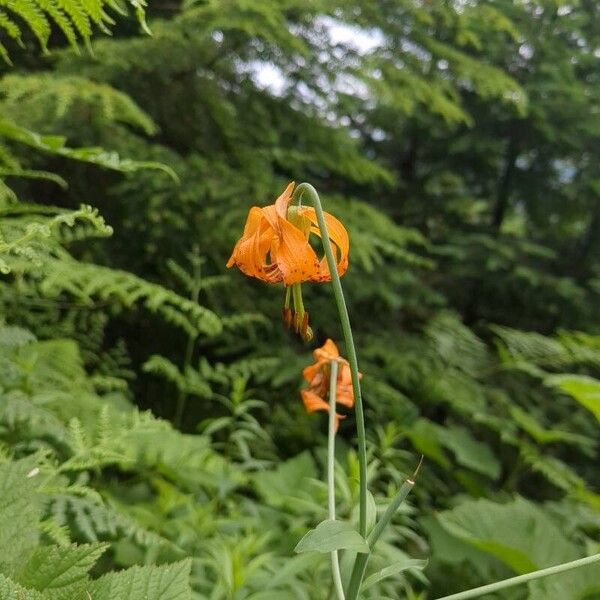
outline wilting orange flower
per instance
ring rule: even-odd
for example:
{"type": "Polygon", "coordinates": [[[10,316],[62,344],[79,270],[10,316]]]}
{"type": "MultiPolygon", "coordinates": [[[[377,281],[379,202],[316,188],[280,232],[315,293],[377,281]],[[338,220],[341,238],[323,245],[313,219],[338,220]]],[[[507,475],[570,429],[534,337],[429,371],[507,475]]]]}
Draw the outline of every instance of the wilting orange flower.
{"type": "MultiPolygon", "coordinates": [[[[347,360],[341,357],[337,347],[332,340],[328,339],[321,348],[316,349],[313,353],[316,362],[303,369],[303,377],[309,383],[309,387],[301,391],[302,400],[307,412],[324,411],[329,411],[329,404],[326,400],[329,394],[331,363],[334,361],[339,363],[336,390],[336,403],[351,409],[354,405],[354,398],[350,368],[347,360]]],[[[336,412],[336,431],[343,416],[336,412]]]]}
{"type": "MultiPolygon", "coordinates": [[[[291,182],[273,204],[265,207],[252,207],[249,212],[242,237],[236,244],[227,265],[228,268],[235,265],[245,274],[269,283],[283,283],[287,286],[306,281],[331,281],[331,275],[325,258],[319,259],[308,241],[310,233],[320,236],[315,210],[309,207],[289,207],[295,184],[291,182]]],[[[343,275],[348,267],[349,240],[347,232],[343,225],[332,215],[325,213],[325,219],[336,258],[338,274],[343,275]]]]}

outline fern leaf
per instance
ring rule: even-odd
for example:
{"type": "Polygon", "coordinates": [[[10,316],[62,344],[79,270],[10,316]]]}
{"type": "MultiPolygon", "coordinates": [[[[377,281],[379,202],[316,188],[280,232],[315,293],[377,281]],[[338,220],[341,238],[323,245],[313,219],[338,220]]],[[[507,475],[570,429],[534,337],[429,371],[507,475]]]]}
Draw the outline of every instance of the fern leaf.
{"type": "MultiPolygon", "coordinates": [[[[123,7],[114,0],[0,0],[0,6],[5,6],[8,10],[20,17],[37,38],[44,52],[46,52],[52,24],[56,25],[65,36],[72,47],[77,48],[78,41],[82,40],[87,46],[93,34],[93,24],[106,33],[110,33],[110,28],[115,22],[105,9],[109,8],[123,15],[127,14],[123,7]]],[[[133,9],[140,25],[145,32],[150,33],[145,20],[145,13],[146,3],[142,0],[126,0],[133,9]]],[[[0,17],[0,28],[8,31],[10,37],[16,37],[14,26],[4,26],[0,17]]],[[[10,61],[5,49],[2,54],[6,61],[10,61]]]]}
{"type": "Polygon", "coordinates": [[[50,23],[39,6],[36,0],[0,0],[0,6],[4,6],[13,12],[25,22],[37,38],[41,46],[43,51],[46,51],[46,47],[51,31],[50,23]]]}
{"type": "Polygon", "coordinates": [[[14,39],[20,42],[21,40],[21,29],[14,20],[10,19],[4,11],[0,10],[0,28],[4,29],[10,38],[14,39]]]}
{"type": "Polygon", "coordinates": [[[108,85],[77,76],[51,74],[8,74],[0,82],[0,92],[3,117],[21,123],[29,123],[34,127],[38,121],[31,115],[41,115],[47,120],[50,113],[58,120],[68,116],[74,118],[92,111],[110,123],[123,123],[139,129],[150,135],[156,133],[157,127],[150,117],[128,96],[108,85]]]}
{"type": "Polygon", "coordinates": [[[29,146],[38,150],[76,160],[90,163],[113,170],[124,172],[132,172],[142,169],[156,169],[162,171],[171,177],[175,181],[179,181],[176,174],[169,166],[153,161],[138,161],[121,158],[118,153],[97,147],[77,148],[67,148],[65,138],[60,136],[42,135],[35,133],[8,120],[0,118],[0,136],[29,146]]]}
{"type": "Polygon", "coordinates": [[[92,29],[90,19],[90,15],[86,12],[84,3],[79,0],[56,0],[57,4],[64,13],[68,16],[77,32],[82,39],[87,40],[92,36],[92,29]]]}
{"type": "Polygon", "coordinates": [[[77,35],[70,20],[61,9],[55,0],[35,0],[38,5],[49,17],[51,21],[57,25],[73,48],[77,49],[77,35]]]}
{"type": "Polygon", "coordinates": [[[52,260],[48,271],[40,283],[40,290],[46,295],[52,297],[65,292],[79,299],[82,303],[91,304],[97,299],[105,301],[110,300],[116,306],[131,308],[139,303],[149,310],[162,316],[168,321],[194,334],[203,333],[210,336],[216,335],[222,331],[222,322],[214,312],[159,285],[154,284],[127,272],[70,260],[52,260]]]}

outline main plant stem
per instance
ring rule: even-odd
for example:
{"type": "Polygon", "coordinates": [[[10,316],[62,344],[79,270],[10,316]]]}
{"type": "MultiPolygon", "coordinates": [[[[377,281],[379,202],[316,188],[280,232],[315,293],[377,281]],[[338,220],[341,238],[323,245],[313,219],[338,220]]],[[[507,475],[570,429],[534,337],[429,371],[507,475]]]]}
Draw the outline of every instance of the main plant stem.
{"type": "MultiPolygon", "coordinates": [[[[329,404],[328,441],[327,470],[328,494],[328,511],[330,520],[335,520],[336,516],[335,497],[335,445],[336,423],[336,402],[338,365],[335,360],[330,363],[331,368],[330,381],[329,404]]],[[[331,559],[332,575],[336,593],[338,600],[345,600],[339,564],[338,550],[331,551],[331,559]]]]}
{"type": "Polygon", "coordinates": [[[303,194],[307,195],[314,205],[326,258],[331,276],[331,281],[344,337],[351,373],[351,377],[355,402],[355,409],[358,443],[359,477],[360,494],[359,501],[359,533],[366,538],[367,477],[366,438],[365,429],[364,414],[359,376],[358,364],[348,312],[326,223],[319,195],[314,187],[307,183],[302,183],[294,190],[294,198],[299,199],[303,194]]]}
{"type": "MultiPolygon", "coordinates": [[[[359,533],[366,538],[367,481],[367,471],[366,440],[363,405],[359,376],[358,363],[348,312],[326,223],[319,195],[314,187],[307,183],[302,183],[294,190],[294,198],[299,199],[306,193],[314,206],[327,262],[331,276],[332,286],[344,337],[351,375],[355,405],[355,409],[358,445],[359,473],[359,533]]],[[[357,597],[357,589],[352,599],[357,597]]],[[[361,555],[357,554],[357,562],[361,555]]]]}

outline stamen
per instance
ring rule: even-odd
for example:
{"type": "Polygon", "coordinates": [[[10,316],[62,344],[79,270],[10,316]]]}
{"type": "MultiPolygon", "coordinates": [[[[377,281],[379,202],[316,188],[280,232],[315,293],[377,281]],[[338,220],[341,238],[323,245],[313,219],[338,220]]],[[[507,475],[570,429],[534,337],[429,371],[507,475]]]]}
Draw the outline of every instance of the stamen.
{"type": "Polygon", "coordinates": [[[312,329],[308,326],[309,318],[309,313],[305,312],[302,320],[301,333],[302,339],[307,342],[313,338],[313,333],[312,329]]]}
{"type": "Polygon", "coordinates": [[[288,328],[289,329],[291,325],[292,321],[292,310],[288,307],[284,307],[282,310],[282,314],[284,323],[287,329],[288,328]]]}

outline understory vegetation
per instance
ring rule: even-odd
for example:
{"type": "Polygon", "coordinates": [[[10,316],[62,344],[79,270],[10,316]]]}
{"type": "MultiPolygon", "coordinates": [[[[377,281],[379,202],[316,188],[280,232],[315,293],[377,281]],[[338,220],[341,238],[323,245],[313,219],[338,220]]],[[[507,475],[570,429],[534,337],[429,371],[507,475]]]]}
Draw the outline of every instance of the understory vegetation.
{"type": "MultiPolygon", "coordinates": [[[[102,0],[0,1],[0,600],[321,600],[334,597],[328,556],[293,551],[306,532],[327,518],[327,416],[306,413],[301,401],[302,373],[315,347],[330,338],[345,347],[329,283],[302,286],[315,340],[307,344],[280,323],[285,288],[256,281],[225,267],[250,207],[270,205],[290,180],[316,186],[326,209],[344,223],[350,237],[350,266],[342,279],[359,359],[366,421],[370,527],[424,456],[416,484],[380,540],[370,560],[360,598],[427,600],[600,552],[600,172],[599,168],[600,4],[586,0],[476,0],[465,2],[282,0],[130,0],[122,5],[102,0]]],[[[497,600],[599,600],[599,563],[485,596],[497,600]]],[[[337,518],[358,524],[359,470],[354,412],[348,410],[336,436],[337,518]]],[[[341,578],[348,580],[355,553],[341,552],[341,578]]]]}

